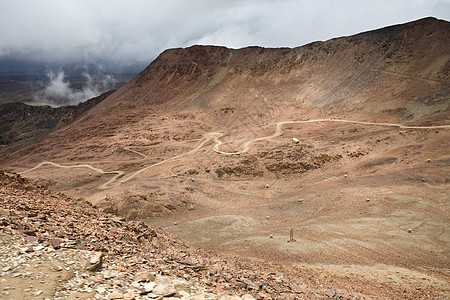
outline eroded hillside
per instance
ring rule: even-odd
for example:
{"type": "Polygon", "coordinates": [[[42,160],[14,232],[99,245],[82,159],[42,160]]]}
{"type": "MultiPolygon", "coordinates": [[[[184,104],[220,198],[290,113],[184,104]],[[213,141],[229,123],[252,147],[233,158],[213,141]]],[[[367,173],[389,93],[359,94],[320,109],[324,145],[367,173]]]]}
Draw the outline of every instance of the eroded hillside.
{"type": "MultiPolygon", "coordinates": [[[[173,49],[165,51],[140,74],[99,106],[87,113],[81,120],[65,128],[46,141],[36,146],[40,153],[76,159],[77,155],[71,151],[75,145],[92,144],[99,156],[104,157],[129,142],[127,136],[140,134],[139,139],[145,144],[150,144],[153,140],[148,138],[148,131],[158,131],[153,122],[164,122],[163,116],[170,119],[192,119],[192,124],[176,128],[177,133],[171,133],[172,128],[166,128],[163,133],[155,133],[157,138],[167,140],[174,134],[186,136],[191,130],[200,135],[207,131],[220,130],[245,132],[274,122],[327,116],[363,120],[392,121],[412,121],[418,124],[425,122],[423,118],[433,116],[433,125],[448,123],[448,115],[450,84],[450,47],[447,42],[450,37],[449,22],[428,18],[415,22],[385,28],[352,36],[314,43],[293,49],[269,49],[254,47],[234,50],[221,47],[195,46],[185,49],[173,49]],[[60,145],[56,152],[49,149],[54,142],[60,145]],[[79,132],[91,133],[89,138],[79,132]]],[[[23,154],[33,161],[33,153],[19,153],[23,160],[23,154]]]]}
{"type": "Polygon", "coordinates": [[[116,92],[69,124],[54,131],[45,139],[2,158],[1,165],[41,184],[75,197],[83,197],[101,210],[163,228],[191,244],[224,254],[258,258],[317,271],[327,270],[385,284],[387,280],[399,285],[424,280],[417,286],[437,291],[449,280],[448,230],[443,224],[448,224],[450,121],[450,22],[427,18],[418,21],[295,48],[268,49],[255,47],[241,49],[201,46],[165,51],[140,74],[116,92]]]}
{"type": "Polygon", "coordinates": [[[81,115],[112,94],[115,91],[109,91],[78,105],[53,108],[49,106],[33,106],[18,102],[13,102],[0,105],[0,129],[1,133],[0,138],[0,155],[4,156],[35,142],[42,140],[48,133],[69,123],[81,115]]]}

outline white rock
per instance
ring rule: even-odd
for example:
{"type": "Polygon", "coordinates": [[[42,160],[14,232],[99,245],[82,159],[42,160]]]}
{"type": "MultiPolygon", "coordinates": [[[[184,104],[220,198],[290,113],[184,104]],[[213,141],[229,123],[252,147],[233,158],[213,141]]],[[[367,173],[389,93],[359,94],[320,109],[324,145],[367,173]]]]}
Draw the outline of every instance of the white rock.
{"type": "Polygon", "coordinates": [[[177,292],[179,293],[178,294],[183,297],[187,299],[189,299],[189,298],[191,295],[185,291],[181,290],[177,292]]]}
{"type": "Polygon", "coordinates": [[[144,288],[146,292],[150,292],[153,291],[154,287],[155,289],[156,283],[154,282],[149,282],[145,284],[144,287],[144,288]]]}

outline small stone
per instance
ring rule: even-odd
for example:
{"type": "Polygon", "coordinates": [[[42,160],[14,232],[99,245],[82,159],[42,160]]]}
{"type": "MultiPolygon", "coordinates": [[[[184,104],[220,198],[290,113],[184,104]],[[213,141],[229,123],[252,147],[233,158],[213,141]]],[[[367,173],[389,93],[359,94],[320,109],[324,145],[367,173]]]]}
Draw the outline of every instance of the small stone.
{"type": "Polygon", "coordinates": [[[128,292],[124,294],[123,293],[123,298],[127,300],[130,300],[135,299],[136,296],[135,296],[134,292],[128,292]]]}
{"type": "Polygon", "coordinates": [[[59,249],[61,246],[61,242],[63,241],[59,238],[50,238],[48,244],[49,242],[49,245],[55,249],[59,249]]]}
{"type": "Polygon", "coordinates": [[[242,296],[241,299],[244,300],[256,300],[254,297],[249,294],[246,294],[242,296]]]}
{"type": "Polygon", "coordinates": [[[96,283],[99,283],[103,281],[104,280],[104,276],[100,274],[101,275],[94,276],[89,278],[89,279],[87,280],[92,281],[96,283]]]}
{"type": "Polygon", "coordinates": [[[153,291],[156,285],[156,283],[154,282],[149,282],[145,284],[143,288],[144,288],[145,292],[147,292],[148,293],[153,291]]]}
{"type": "Polygon", "coordinates": [[[116,291],[112,292],[109,296],[109,299],[122,299],[124,298],[122,293],[120,293],[116,291]]]}
{"type": "Polygon", "coordinates": [[[259,285],[257,284],[253,281],[249,279],[242,279],[243,282],[247,285],[247,289],[259,290],[257,289],[259,289],[259,285]]]}
{"type": "Polygon", "coordinates": [[[6,286],[5,285],[4,290],[9,290],[10,288],[10,286],[6,286]]]}
{"type": "Polygon", "coordinates": [[[140,282],[150,282],[155,280],[155,275],[153,273],[146,271],[148,272],[142,272],[135,276],[135,281],[140,282]]]}
{"type": "Polygon", "coordinates": [[[63,267],[59,266],[55,266],[51,269],[56,272],[64,270],[63,269],[63,267]]]}
{"type": "Polygon", "coordinates": [[[102,286],[99,287],[95,290],[99,293],[104,293],[106,290],[106,288],[102,286]]]}
{"type": "Polygon", "coordinates": [[[99,269],[101,267],[103,259],[103,253],[101,252],[95,252],[94,254],[90,256],[89,260],[86,266],[86,270],[90,271],[94,271],[99,269]]]}
{"type": "Polygon", "coordinates": [[[325,295],[329,298],[333,298],[336,294],[336,291],[332,289],[328,289],[325,294],[327,294],[325,295]]]}
{"type": "Polygon", "coordinates": [[[176,291],[174,287],[171,282],[171,280],[167,277],[158,277],[156,280],[156,286],[153,290],[152,292],[157,295],[166,296],[170,296],[176,294],[176,291]]]}
{"type": "Polygon", "coordinates": [[[96,252],[95,254],[90,256],[90,258],[89,263],[92,264],[98,264],[101,259],[103,256],[104,255],[100,252],[96,252]]]}
{"type": "Polygon", "coordinates": [[[36,235],[36,231],[34,230],[30,230],[20,229],[22,230],[17,230],[20,232],[25,235],[31,236],[35,236],[36,235]]]}
{"type": "Polygon", "coordinates": [[[34,243],[38,242],[39,238],[36,236],[26,236],[25,238],[25,242],[30,243],[34,243]]]}
{"type": "Polygon", "coordinates": [[[42,294],[44,292],[41,290],[39,290],[32,293],[33,296],[38,296],[42,294]]]}
{"type": "Polygon", "coordinates": [[[178,290],[178,294],[182,297],[188,299],[189,299],[191,295],[185,291],[184,290],[180,290],[179,292],[178,290]]]}

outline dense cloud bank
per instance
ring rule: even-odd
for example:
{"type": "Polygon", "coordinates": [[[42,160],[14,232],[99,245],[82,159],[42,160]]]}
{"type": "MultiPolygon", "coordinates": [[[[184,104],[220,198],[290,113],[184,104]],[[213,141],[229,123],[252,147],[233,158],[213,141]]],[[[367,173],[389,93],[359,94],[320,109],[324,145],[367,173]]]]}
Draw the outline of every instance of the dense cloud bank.
{"type": "Polygon", "coordinates": [[[163,0],[109,1],[71,0],[63,1],[41,0],[33,0],[0,1],[0,65],[12,60],[62,65],[67,63],[80,64],[101,63],[109,70],[123,71],[127,69],[134,70],[144,67],[161,52],[168,48],[189,46],[195,44],[210,44],[238,48],[253,45],[272,47],[294,47],[318,40],[324,40],[339,36],[347,35],[430,16],[447,19],[450,15],[450,5],[449,1],[427,0],[415,1],[405,0],[359,1],[345,0],[341,1],[247,0],[212,1],[206,0],[163,0]]]}

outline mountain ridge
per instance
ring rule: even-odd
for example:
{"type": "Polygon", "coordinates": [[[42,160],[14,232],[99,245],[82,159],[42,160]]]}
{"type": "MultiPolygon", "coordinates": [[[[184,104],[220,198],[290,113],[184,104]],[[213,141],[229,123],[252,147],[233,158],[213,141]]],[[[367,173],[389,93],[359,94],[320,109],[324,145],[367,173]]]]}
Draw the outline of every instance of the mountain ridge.
{"type": "MultiPolygon", "coordinates": [[[[170,105],[170,98],[179,97],[195,103],[196,95],[202,95],[219,71],[228,66],[227,77],[239,75],[239,79],[245,80],[247,76],[253,80],[270,82],[271,77],[280,74],[290,74],[297,80],[289,79],[299,88],[309,83],[320,87],[319,96],[315,96],[315,90],[306,89],[304,98],[314,95],[307,103],[324,107],[332,97],[337,98],[336,92],[345,92],[345,86],[352,83],[354,77],[365,76],[369,80],[373,80],[381,74],[365,74],[369,64],[372,69],[393,73],[384,75],[392,77],[413,76],[425,78],[409,78],[425,83],[435,80],[434,84],[449,84],[448,46],[441,43],[449,38],[450,23],[428,18],[402,25],[397,25],[352,36],[313,43],[297,48],[279,48],[269,49],[257,47],[251,47],[240,49],[230,49],[212,46],[193,46],[188,48],[166,50],[135,78],[135,87],[147,102],[142,103],[170,105]],[[401,48],[415,43],[421,39],[422,31],[433,31],[435,33],[429,33],[427,38],[418,49],[437,48],[439,53],[426,54],[421,50],[411,53],[409,48],[401,48]],[[324,59],[329,61],[333,53],[339,56],[331,60],[331,65],[340,67],[328,70],[326,74],[335,81],[327,82],[322,68],[329,68],[330,62],[322,66],[318,62],[324,59]],[[432,59],[445,64],[437,66],[438,71],[423,67],[433,65],[432,59]],[[360,49],[361,42],[372,43],[370,49],[360,49]],[[417,59],[412,66],[408,66],[408,56],[417,59]],[[302,70],[302,64],[308,63],[306,70],[302,70]],[[395,68],[389,66],[395,59],[395,68]],[[346,50],[357,47],[349,54],[346,50]],[[428,71],[428,78],[426,72],[422,75],[421,71],[428,71]],[[396,41],[400,35],[402,40],[396,41]],[[346,64],[339,63],[342,59],[346,64]],[[190,85],[195,80],[195,86],[190,85]],[[149,89],[152,94],[146,94],[149,89]],[[299,76],[306,77],[299,80],[299,76]],[[318,71],[318,76],[313,75],[318,71]],[[307,78],[312,71],[312,76],[307,78]]],[[[273,79],[274,87],[285,80],[290,80],[281,76],[273,79]]],[[[245,82],[251,88],[261,88],[256,84],[245,82]]],[[[336,103],[342,99],[331,99],[331,104],[336,103]]],[[[226,82],[230,78],[224,78],[226,82]]]]}
{"type": "MultiPolygon", "coordinates": [[[[436,125],[448,124],[450,80],[450,47],[445,41],[450,39],[450,23],[432,18],[425,19],[322,42],[317,42],[294,48],[273,48],[250,47],[239,49],[211,46],[198,46],[166,50],[137,76],[111,96],[61,131],[64,136],[73,135],[72,140],[76,142],[79,130],[89,132],[92,138],[100,138],[126,126],[132,131],[144,119],[161,114],[188,114],[200,116],[209,120],[198,125],[209,129],[233,127],[244,119],[248,127],[255,117],[263,123],[277,122],[284,118],[311,118],[325,115],[346,118],[351,116],[367,120],[383,119],[400,122],[411,121],[420,123],[422,118],[428,122],[432,119],[436,125]],[[298,114],[290,116],[296,109],[298,114]]],[[[57,131],[51,135],[56,139],[57,131]]]]}

